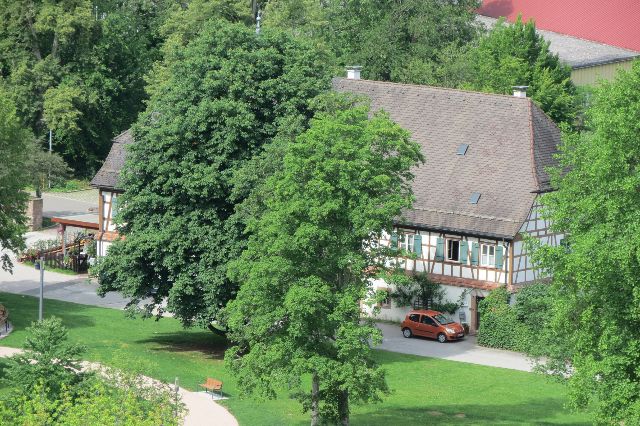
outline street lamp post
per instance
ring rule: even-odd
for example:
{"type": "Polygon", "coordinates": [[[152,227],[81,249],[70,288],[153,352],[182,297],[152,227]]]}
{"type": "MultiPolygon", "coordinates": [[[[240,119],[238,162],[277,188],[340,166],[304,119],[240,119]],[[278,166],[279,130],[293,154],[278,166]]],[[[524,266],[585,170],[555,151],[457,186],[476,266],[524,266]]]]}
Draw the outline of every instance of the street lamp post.
{"type": "Polygon", "coordinates": [[[40,257],[39,261],[35,263],[36,269],[40,270],[40,283],[39,306],[39,321],[43,321],[43,304],[44,282],[44,269],[45,271],[44,257],[40,257]]]}

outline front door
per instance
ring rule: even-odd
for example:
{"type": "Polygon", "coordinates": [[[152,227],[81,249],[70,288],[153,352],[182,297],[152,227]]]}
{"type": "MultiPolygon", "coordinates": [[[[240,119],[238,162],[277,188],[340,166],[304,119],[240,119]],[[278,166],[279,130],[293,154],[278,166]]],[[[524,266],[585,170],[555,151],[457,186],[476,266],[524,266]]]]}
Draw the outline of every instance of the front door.
{"type": "Polygon", "coordinates": [[[419,325],[422,336],[434,338],[438,335],[438,327],[436,323],[432,318],[427,315],[422,315],[420,325],[419,325]]]}

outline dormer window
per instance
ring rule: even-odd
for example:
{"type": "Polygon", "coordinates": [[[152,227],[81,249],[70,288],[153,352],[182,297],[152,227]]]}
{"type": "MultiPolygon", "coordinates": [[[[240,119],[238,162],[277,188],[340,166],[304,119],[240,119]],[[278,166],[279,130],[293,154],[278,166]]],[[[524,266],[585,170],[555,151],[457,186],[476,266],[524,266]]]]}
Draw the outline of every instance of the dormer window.
{"type": "Polygon", "coordinates": [[[457,155],[459,155],[464,156],[466,153],[468,149],[469,145],[467,144],[460,144],[457,151],[457,155]]]}

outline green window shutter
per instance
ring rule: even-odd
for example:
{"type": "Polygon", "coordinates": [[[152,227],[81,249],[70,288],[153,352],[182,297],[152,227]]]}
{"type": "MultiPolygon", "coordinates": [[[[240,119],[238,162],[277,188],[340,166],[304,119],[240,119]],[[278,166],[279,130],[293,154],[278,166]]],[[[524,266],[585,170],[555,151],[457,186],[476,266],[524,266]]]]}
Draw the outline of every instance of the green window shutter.
{"type": "Polygon", "coordinates": [[[478,265],[478,258],[479,246],[477,242],[473,242],[472,245],[471,261],[471,265],[475,265],[474,266],[478,265]]]}
{"type": "Polygon", "coordinates": [[[468,241],[464,240],[460,242],[460,261],[461,263],[466,264],[468,256],[468,241]]]}
{"type": "Polygon", "coordinates": [[[435,259],[437,261],[443,261],[444,259],[444,239],[439,237],[437,240],[436,250],[435,259]]]}
{"type": "Polygon", "coordinates": [[[496,248],[495,263],[496,268],[501,269],[502,269],[503,265],[503,246],[499,244],[496,248]]]}
{"type": "Polygon", "coordinates": [[[397,249],[398,247],[398,237],[397,233],[392,233],[391,236],[390,247],[393,249],[397,249]]]}
{"type": "Polygon", "coordinates": [[[414,237],[414,251],[416,254],[418,258],[420,258],[422,254],[422,242],[421,235],[417,233],[414,237]]]}

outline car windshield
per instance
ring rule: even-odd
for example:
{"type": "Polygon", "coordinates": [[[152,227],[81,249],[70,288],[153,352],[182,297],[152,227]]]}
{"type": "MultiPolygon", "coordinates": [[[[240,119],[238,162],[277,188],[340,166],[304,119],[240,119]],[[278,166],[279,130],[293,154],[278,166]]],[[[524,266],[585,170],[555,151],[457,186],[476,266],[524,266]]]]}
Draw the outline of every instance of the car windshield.
{"type": "Polygon", "coordinates": [[[433,317],[436,321],[442,325],[450,324],[454,322],[452,321],[443,315],[442,314],[438,314],[433,317]]]}

